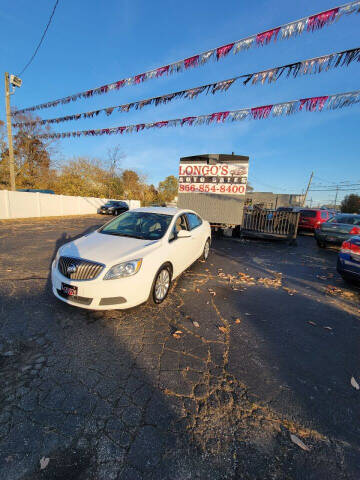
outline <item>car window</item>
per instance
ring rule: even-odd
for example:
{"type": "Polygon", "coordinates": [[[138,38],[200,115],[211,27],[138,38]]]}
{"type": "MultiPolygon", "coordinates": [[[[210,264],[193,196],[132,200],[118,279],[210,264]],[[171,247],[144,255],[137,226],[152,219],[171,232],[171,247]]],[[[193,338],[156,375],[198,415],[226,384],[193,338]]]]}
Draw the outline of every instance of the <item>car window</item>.
{"type": "Polygon", "coordinates": [[[330,219],[329,222],[332,223],[338,223],[356,225],[360,225],[360,216],[354,215],[355,216],[349,215],[336,215],[330,219]]]}
{"type": "Polygon", "coordinates": [[[196,228],[202,224],[202,220],[195,214],[191,213],[187,213],[187,216],[189,224],[190,230],[192,230],[196,228]]]}
{"type": "Polygon", "coordinates": [[[166,232],[172,220],[173,215],[159,214],[148,212],[127,211],[117,218],[100,229],[99,232],[105,234],[151,240],[156,240],[162,238],[166,232]]]}
{"type": "Polygon", "coordinates": [[[324,211],[322,211],[321,214],[321,218],[323,219],[327,219],[328,217],[328,212],[324,211]]]}
{"type": "Polygon", "coordinates": [[[302,210],[300,213],[301,217],[304,218],[315,218],[317,212],[312,210],[302,210]]]}

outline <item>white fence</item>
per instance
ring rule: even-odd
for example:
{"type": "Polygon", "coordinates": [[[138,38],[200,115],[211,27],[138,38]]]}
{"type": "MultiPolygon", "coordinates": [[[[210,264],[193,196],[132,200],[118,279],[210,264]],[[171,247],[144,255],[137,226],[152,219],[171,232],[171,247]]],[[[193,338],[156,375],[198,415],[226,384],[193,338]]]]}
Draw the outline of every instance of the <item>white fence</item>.
{"type": "MultiPolygon", "coordinates": [[[[92,214],[96,213],[99,206],[105,203],[109,199],[89,197],[70,196],[49,194],[0,190],[0,219],[39,217],[71,215],[92,214]]],[[[123,200],[128,204],[130,209],[136,208],[140,207],[140,200],[123,200]]]]}

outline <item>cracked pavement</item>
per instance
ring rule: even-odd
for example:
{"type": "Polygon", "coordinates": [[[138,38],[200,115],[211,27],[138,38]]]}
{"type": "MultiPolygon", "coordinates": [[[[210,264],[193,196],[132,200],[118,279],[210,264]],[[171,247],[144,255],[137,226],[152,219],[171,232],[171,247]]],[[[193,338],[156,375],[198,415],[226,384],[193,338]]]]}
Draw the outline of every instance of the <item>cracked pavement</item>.
{"type": "Polygon", "coordinates": [[[167,300],[159,307],[144,305],[128,311],[93,312],[72,307],[57,300],[50,292],[49,269],[52,258],[60,245],[106,221],[96,216],[0,222],[0,478],[8,480],[63,479],[89,480],[134,479],[358,479],[360,470],[359,392],[350,385],[352,375],[360,382],[360,327],[359,290],[344,284],[335,272],[336,252],[319,250],[312,237],[300,237],[296,248],[278,242],[214,240],[208,263],[197,262],[176,281],[167,300]],[[310,450],[305,452],[291,441],[290,434],[297,435],[310,450]],[[40,469],[41,457],[50,458],[47,468],[40,469]]]}

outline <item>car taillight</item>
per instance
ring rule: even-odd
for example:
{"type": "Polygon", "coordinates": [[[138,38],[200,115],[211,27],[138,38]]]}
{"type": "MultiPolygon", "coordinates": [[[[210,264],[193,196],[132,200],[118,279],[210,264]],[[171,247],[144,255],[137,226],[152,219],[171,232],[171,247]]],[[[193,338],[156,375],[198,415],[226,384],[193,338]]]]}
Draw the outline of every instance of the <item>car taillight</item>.
{"type": "Polygon", "coordinates": [[[344,241],[342,244],[341,249],[341,253],[350,253],[351,249],[351,242],[347,241],[344,241]]]}
{"type": "Polygon", "coordinates": [[[341,247],[341,253],[355,254],[360,255],[360,245],[357,245],[355,244],[350,241],[344,241],[341,247]]]}
{"type": "Polygon", "coordinates": [[[322,221],[317,221],[315,224],[315,228],[318,229],[320,228],[321,222],[322,221]]]}
{"type": "Polygon", "coordinates": [[[360,234],[360,227],[353,227],[349,233],[353,235],[355,235],[360,234]]]}

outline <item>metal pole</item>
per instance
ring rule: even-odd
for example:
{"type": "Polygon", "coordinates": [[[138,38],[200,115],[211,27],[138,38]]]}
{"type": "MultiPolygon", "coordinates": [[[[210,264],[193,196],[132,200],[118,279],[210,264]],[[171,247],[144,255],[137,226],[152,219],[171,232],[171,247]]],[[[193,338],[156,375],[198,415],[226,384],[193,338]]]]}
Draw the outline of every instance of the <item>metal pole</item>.
{"type": "Polygon", "coordinates": [[[311,185],[312,180],[314,175],[314,172],[312,172],[310,176],[306,191],[305,192],[303,201],[303,205],[301,206],[305,206],[306,198],[311,185]]]}
{"type": "Polygon", "coordinates": [[[10,188],[13,192],[16,189],[15,184],[15,176],[14,161],[13,142],[12,133],[11,118],[10,97],[11,93],[10,92],[10,88],[9,73],[5,71],[5,92],[6,114],[7,129],[8,139],[9,163],[10,184],[10,188]]]}
{"type": "Polygon", "coordinates": [[[336,189],[334,204],[335,210],[336,210],[337,201],[338,193],[339,186],[337,184],[336,189]]]}

